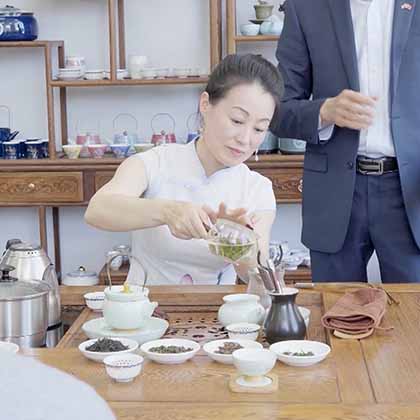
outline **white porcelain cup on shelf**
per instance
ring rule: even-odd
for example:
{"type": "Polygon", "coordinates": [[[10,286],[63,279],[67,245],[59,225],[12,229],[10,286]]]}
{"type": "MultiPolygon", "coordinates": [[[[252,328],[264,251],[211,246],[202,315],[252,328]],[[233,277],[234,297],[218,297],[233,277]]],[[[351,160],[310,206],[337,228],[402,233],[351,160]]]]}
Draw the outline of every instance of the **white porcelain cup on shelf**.
{"type": "Polygon", "coordinates": [[[135,55],[130,55],[128,58],[128,68],[129,76],[133,79],[141,79],[142,77],[142,71],[144,67],[148,64],[148,60],[147,56],[135,55]]]}

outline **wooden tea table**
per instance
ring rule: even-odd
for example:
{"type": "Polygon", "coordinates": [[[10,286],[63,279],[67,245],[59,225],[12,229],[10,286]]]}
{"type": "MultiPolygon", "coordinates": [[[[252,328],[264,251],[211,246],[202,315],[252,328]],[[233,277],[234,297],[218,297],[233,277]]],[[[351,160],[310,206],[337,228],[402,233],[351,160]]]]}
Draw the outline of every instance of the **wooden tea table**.
{"type": "MultiPolygon", "coordinates": [[[[76,346],[86,339],[80,326],[87,320],[98,315],[85,308],[55,349],[29,349],[26,354],[71,374],[93,386],[101,396],[107,400],[119,419],[133,420],[244,419],[284,419],[293,420],[366,419],[381,420],[420,419],[420,285],[390,285],[385,288],[401,303],[388,306],[385,324],[395,326],[391,332],[377,332],[372,336],[361,341],[342,340],[330,335],[320,325],[321,314],[333,304],[345,290],[352,290],[352,285],[317,285],[313,290],[302,290],[298,297],[298,303],[312,310],[308,338],[331,344],[332,351],[328,358],[320,364],[307,368],[293,368],[277,362],[274,371],[279,376],[279,390],[271,394],[242,394],[230,392],[227,384],[229,375],[235,372],[235,367],[215,363],[202,352],[183,365],[162,365],[146,361],[142,373],[130,384],[113,383],[102,365],[85,359],[76,346]]],[[[243,286],[177,286],[151,287],[151,298],[158,301],[169,317],[171,336],[189,337],[201,342],[225,337],[217,321],[217,311],[225,294],[243,292],[243,286]]],[[[83,293],[101,288],[61,287],[63,305],[84,305],[83,293]]]]}

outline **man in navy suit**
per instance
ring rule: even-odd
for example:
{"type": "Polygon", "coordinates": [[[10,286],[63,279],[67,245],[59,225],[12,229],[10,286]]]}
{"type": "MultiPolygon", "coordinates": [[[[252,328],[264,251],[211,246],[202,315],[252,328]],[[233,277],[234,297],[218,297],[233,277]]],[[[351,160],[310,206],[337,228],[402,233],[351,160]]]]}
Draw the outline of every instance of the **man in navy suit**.
{"type": "Polygon", "coordinates": [[[416,5],[416,0],[287,0],[284,29],[278,44],[277,57],[285,82],[285,97],[273,120],[271,130],[281,137],[304,139],[307,143],[304,164],[303,193],[303,224],[302,241],[311,250],[313,281],[367,281],[367,263],[375,250],[378,255],[382,282],[420,282],[420,4],[416,5]]]}

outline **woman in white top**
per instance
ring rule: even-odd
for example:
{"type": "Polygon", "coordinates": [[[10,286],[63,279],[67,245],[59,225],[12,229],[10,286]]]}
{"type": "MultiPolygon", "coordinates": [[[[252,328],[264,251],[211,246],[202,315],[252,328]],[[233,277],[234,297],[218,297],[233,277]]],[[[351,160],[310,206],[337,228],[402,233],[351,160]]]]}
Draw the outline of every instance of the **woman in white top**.
{"type": "Polygon", "coordinates": [[[218,218],[228,218],[243,224],[251,224],[259,237],[259,249],[267,254],[271,227],[275,217],[276,204],[271,181],[258,173],[250,170],[243,162],[250,158],[262,142],[274,113],[275,108],[282,96],[283,85],[281,77],[274,65],[259,56],[249,55],[228,55],[212,72],[206,90],[201,94],[199,108],[203,123],[201,134],[197,140],[185,145],[178,144],[159,146],[149,151],[132,156],[121,164],[111,181],[100,189],[91,200],[85,215],[86,221],[93,226],[110,231],[132,231],[132,252],[141,262],[141,267],[133,259],[128,278],[130,283],[142,283],[146,275],[148,284],[234,284],[237,273],[246,278],[247,269],[256,264],[252,259],[235,267],[210,253],[205,240],[208,226],[218,218]]]}

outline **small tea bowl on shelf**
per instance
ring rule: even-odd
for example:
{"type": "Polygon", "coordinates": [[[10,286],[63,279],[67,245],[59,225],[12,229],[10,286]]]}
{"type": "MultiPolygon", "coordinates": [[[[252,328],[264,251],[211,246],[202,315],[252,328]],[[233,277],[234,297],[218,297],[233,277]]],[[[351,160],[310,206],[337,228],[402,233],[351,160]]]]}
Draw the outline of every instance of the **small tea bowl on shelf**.
{"type": "Polygon", "coordinates": [[[130,147],[130,145],[126,144],[111,144],[110,147],[112,152],[116,158],[122,158],[126,157],[130,147]]]}
{"type": "Polygon", "coordinates": [[[90,154],[92,158],[96,159],[103,158],[107,148],[107,145],[101,144],[89,144],[87,147],[90,154]]]}
{"type": "Polygon", "coordinates": [[[75,159],[79,158],[82,149],[82,145],[72,144],[62,145],[65,155],[70,159],[75,159]]]}

